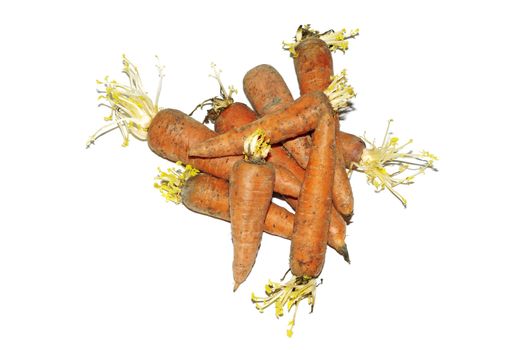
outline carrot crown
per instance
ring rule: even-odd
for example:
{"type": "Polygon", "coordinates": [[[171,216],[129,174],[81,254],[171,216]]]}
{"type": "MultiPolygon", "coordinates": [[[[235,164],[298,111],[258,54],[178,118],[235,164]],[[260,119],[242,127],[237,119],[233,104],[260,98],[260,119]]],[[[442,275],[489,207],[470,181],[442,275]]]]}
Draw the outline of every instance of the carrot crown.
{"type": "Polygon", "coordinates": [[[122,84],[110,79],[106,76],[103,81],[97,80],[97,84],[101,85],[105,88],[97,91],[100,95],[98,100],[106,100],[98,105],[110,108],[111,114],[103,119],[112,122],[97,130],[93,135],[88,138],[86,145],[87,148],[94,143],[96,139],[110,131],[119,128],[124,140],[122,146],[127,146],[129,141],[129,135],[132,135],[138,139],[144,141],[147,137],[147,131],[152,119],[158,111],[158,102],[164,75],[163,72],[163,66],[157,64],[159,75],[159,80],[156,97],[154,103],[149,97],[142,86],[142,82],[137,67],[129,61],[125,55],[123,55],[123,73],[127,75],[129,81],[128,85],[122,84]]]}
{"type": "Polygon", "coordinates": [[[265,309],[274,304],[276,316],[278,318],[283,316],[285,309],[288,313],[294,306],[294,313],[292,318],[288,323],[287,336],[291,337],[293,334],[298,305],[302,300],[307,299],[308,303],[311,307],[311,313],[313,310],[316,293],[316,279],[307,277],[298,277],[294,276],[289,282],[283,284],[275,282],[269,281],[265,288],[266,297],[257,297],[252,292],[251,299],[253,303],[255,303],[257,310],[263,313],[265,309]]]}
{"type": "Polygon", "coordinates": [[[181,195],[182,190],[187,180],[199,173],[199,170],[189,165],[184,166],[182,162],[177,162],[173,168],[168,168],[166,173],[158,168],[159,174],[156,178],[157,182],[153,186],[158,189],[167,201],[171,201],[177,204],[181,203],[182,200],[181,195]]]}
{"type": "Polygon", "coordinates": [[[267,156],[271,148],[270,141],[266,136],[266,133],[262,129],[258,129],[246,138],[244,144],[244,159],[253,162],[262,162],[267,156]]]}
{"type": "Polygon", "coordinates": [[[351,30],[348,35],[345,28],[339,31],[329,30],[325,32],[321,33],[318,31],[311,28],[309,24],[304,25],[300,25],[297,30],[295,37],[294,36],[295,41],[288,43],[284,41],[283,44],[283,49],[288,50],[291,56],[296,58],[297,54],[295,49],[298,44],[308,38],[318,38],[324,41],[328,46],[331,52],[335,52],[337,50],[344,52],[348,50],[348,40],[356,37],[359,33],[359,29],[351,30]]]}
{"type": "Polygon", "coordinates": [[[351,99],[355,97],[356,94],[353,88],[348,82],[346,75],[346,70],[344,69],[338,74],[332,77],[330,85],[323,91],[329,99],[334,110],[338,112],[342,112],[351,107],[352,103],[351,99]]]}
{"type": "Polygon", "coordinates": [[[220,89],[220,96],[216,96],[208,99],[197,105],[189,115],[191,116],[198,109],[203,109],[206,105],[211,107],[207,110],[207,114],[202,123],[214,122],[222,112],[225,109],[229,106],[234,102],[232,95],[238,92],[232,85],[228,87],[228,90],[226,90],[221,80],[220,76],[221,70],[218,70],[216,64],[211,63],[211,67],[213,70],[214,74],[210,74],[210,77],[216,79],[219,85],[220,89]]]}
{"type": "Polygon", "coordinates": [[[368,183],[374,186],[377,192],[387,189],[406,207],[407,203],[406,199],[393,188],[399,185],[409,185],[413,183],[416,176],[424,173],[426,169],[431,169],[437,171],[433,164],[438,158],[433,154],[426,151],[422,151],[418,153],[411,151],[404,151],[405,147],[412,143],[412,139],[400,146],[398,137],[391,137],[389,130],[392,119],[390,119],[381,145],[377,145],[369,140],[364,136],[362,138],[365,142],[371,145],[363,151],[360,162],[356,163],[357,171],[364,172],[367,176],[368,183]]]}

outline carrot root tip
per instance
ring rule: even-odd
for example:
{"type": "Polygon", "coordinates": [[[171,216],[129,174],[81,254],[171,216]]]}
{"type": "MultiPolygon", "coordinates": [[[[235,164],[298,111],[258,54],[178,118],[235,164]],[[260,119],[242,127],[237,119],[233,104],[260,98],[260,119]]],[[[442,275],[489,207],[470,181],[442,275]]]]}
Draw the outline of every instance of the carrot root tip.
{"type": "Polygon", "coordinates": [[[347,246],[345,243],[338,251],[339,254],[343,256],[344,260],[349,264],[351,264],[351,263],[347,246]]]}

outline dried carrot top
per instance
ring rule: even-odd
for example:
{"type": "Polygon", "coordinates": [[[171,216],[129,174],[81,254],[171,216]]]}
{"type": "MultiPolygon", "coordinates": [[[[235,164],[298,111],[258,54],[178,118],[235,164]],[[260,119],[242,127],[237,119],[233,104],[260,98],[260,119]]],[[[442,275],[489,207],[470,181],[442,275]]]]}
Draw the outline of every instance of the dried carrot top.
{"type": "Polygon", "coordinates": [[[262,313],[269,307],[274,304],[275,306],[275,313],[277,318],[283,316],[285,309],[288,313],[294,306],[294,313],[292,318],[288,323],[287,336],[291,337],[293,334],[298,305],[301,301],[306,299],[311,308],[312,313],[315,301],[317,284],[316,279],[307,277],[299,277],[293,276],[289,282],[283,284],[271,281],[265,286],[265,291],[266,297],[257,297],[252,292],[251,299],[257,309],[262,313]]]}
{"type": "Polygon", "coordinates": [[[208,99],[197,105],[189,115],[192,116],[194,112],[198,109],[203,109],[203,107],[207,106],[211,107],[207,110],[207,114],[204,119],[203,123],[214,122],[222,112],[225,109],[234,103],[233,94],[239,92],[231,85],[229,86],[227,91],[224,86],[221,80],[220,76],[221,70],[217,69],[217,65],[211,62],[211,67],[213,70],[214,74],[210,74],[209,76],[217,80],[220,88],[220,96],[216,96],[208,99]]]}
{"type": "Polygon", "coordinates": [[[366,174],[368,183],[374,186],[377,192],[387,189],[406,207],[407,203],[407,199],[397,192],[394,188],[399,185],[409,185],[413,183],[414,177],[424,173],[426,169],[437,171],[433,164],[438,158],[433,154],[426,151],[422,151],[418,153],[411,151],[404,151],[405,147],[412,143],[412,139],[400,146],[398,137],[391,137],[389,130],[392,119],[390,119],[388,123],[385,135],[381,145],[376,145],[374,141],[370,141],[364,135],[362,138],[370,147],[364,149],[360,160],[356,165],[356,171],[362,172],[366,174]],[[407,173],[411,175],[401,177],[407,173]]]}
{"type": "Polygon", "coordinates": [[[159,169],[158,168],[159,174],[155,179],[159,181],[153,185],[158,189],[167,201],[171,201],[177,204],[182,202],[181,193],[186,181],[199,173],[199,170],[189,165],[183,165],[182,162],[176,162],[174,167],[167,169],[167,173],[159,169]]]}
{"type": "Polygon", "coordinates": [[[294,36],[295,41],[288,43],[284,41],[283,44],[283,48],[289,51],[292,58],[297,56],[295,49],[299,43],[308,38],[318,38],[324,41],[332,52],[339,50],[343,52],[348,51],[348,40],[356,37],[359,33],[359,29],[351,30],[347,36],[345,28],[337,32],[331,30],[321,33],[318,31],[311,28],[309,24],[305,25],[300,25],[297,30],[295,37],[294,36]]]}
{"type": "Polygon", "coordinates": [[[266,136],[266,134],[262,129],[258,129],[246,138],[244,144],[244,156],[245,160],[256,163],[264,162],[271,148],[270,141],[266,136]]]}
{"type": "Polygon", "coordinates": [[[106,76],[103,81],[97,80],[97,84],[103,85],[104,90],[97,90],[100,95],[99,100],[106,100],[98,105],[108,107],[111,111],[110,115],[104,118],[105,121],[112,121],[98,130],[88,138],[86,145],[87,148],[91,145],[101,136],[117,128],[119,128],[124,140],[122,146],[127,146],[129,141],[130,134],[142,141],[146,140],[148,128],[152,119],[159,110],[158,103],[162,85],[164,66],[157,64],[159,79],[156,96],[154,103],[149,97],[143,88],[142,83],[137,67],[129,61],[125,55],[122,55],[123,65],[123,73],[126,74],[129,80],[129,86],[110,79],[106,76]]]}
{"type": "Polygon", "coordinates": [[[351,100],[356,96],[356,94],[352,86],[348,82],[346,75],[346,71],[344,68],[340,73],[332,77],[331,78],[331,83],[324,91],[325,94],[329,99],[332,107],[336,112],[341,113],[352,106],[351,100]]]}

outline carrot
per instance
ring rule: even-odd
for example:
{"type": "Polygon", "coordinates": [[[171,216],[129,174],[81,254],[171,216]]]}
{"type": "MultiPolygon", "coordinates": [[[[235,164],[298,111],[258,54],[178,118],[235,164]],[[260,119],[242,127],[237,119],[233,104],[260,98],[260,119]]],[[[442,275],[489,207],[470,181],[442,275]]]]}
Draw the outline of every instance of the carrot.
{"type": "Polygon", "coordinates": [[[333,114],[324,114],[320,120],[312,136],[313,147],[310,154],[309,163],[305,172],[305,177],[302,187],[295,216],[295,222],[291,244],[290,267],[294,276],[310,278],[316,278],[321,272],[324,262],[327,240],[327,234],[330,221],[330,214],[332,207],[332,192],[335,162],[335,122],[333,114]]]}
{"type": "MultiPolygon", "coordinates": [[[[326,42],[318,37],[312,36],[301,41],[295,46],[294,64],[301,94],[305,94],[314,91],[323,91],[328,89],[334,76],[333,61],[331,52],[326,42]]],[[[334,178],[333,198],[333,202],[337,210],[346,217],[350,217],[353,214],[354,202],[351,186],[345,170],[345,162],[339,141],[336,144],[336,162],[334,178]]],[[[336,137],[339,138],[340,131],[339,126],[339,120],[337,117],[336,126],[336,137]]]]}
{"type": "Polygon", "coordinates": [[[322,115],[312,137],[313,144],[295,217],[295,221],[291,243],[290,268],[293,275],[292,279],[284,284],[276,284],[270,281],[266,288],[267,297],[257,297],[252,295],[251,300],[255,303],[258,310],[263,311],[270,305],[275,304],[277,317],[283,315],[283,309],[295,308],[293,317],[289,323],[288,336],[292,336],[298,305],[302,300],[307,299],[312,309],[315,301],[316,279],[320,274],[324,265],[327,239],[327,233],[332,205],[332,188],[334,175],[335,155],[335,126],[334,113],[322,115]]]}
{"type": "Polygon", "coordinates": [[[232,237],[234,248],[233,273],[234,281],[234,291],[245,281],[253,268],[261,241],[265,217],[273,195],[274,179],[274,169],[271,163],[266,162],[265,159],[271,147],[265,139],[265,135],[262,130],[258,130],[245,140],[245,160],[239,160],[234,164],[229,181],[229,196],[232,237]]]}
{"type": "MultiPolygon", "coordinates": [[[[244,93],[255,110],[259,115],[271,114],[283,110],[289,104],[293,102],[292,96],[288,87],[284,80],[275,68],[267,64],[263,64],[250,69],[244,77],[243,84],[244,93]]],[[[357,136],[341,131],[337,136],[341,139],[336,143],[341,146],[344,159],[348,169],[350,164],[360,160],[362,151],[365,147],[365,143],[357,136]]],[[[307,137],[307,142],[299,147],[297,150],[293,149],[291,154],[304,169],[308,161],[308,155],[311,146],[310,141],[310,137],[307,137]]]]}
{"type": "MultiPolygon", "coordinates": [[[[181,203],[191,211],[216,218],[226,221],[230,221],[229,190],[229,183],[222,179],[203,173],[196,171],[190,165],[184,166],[179,161],[174,168],[169,168],[167,172],[160,171],[157,177],[158,182],[155,185],[166,199],[178,204],[181,203]]],[[[294,221],[294,215],[284,208],[273,203],[270,203],[265,219],[263,230],[268,233],[282,238],[291,239],[294,221]]]]}
{"type": "MultiPolygon", "coordinates": [[[[260,115],[269,114],[279,112],[294,101],[291,93],[278,71],[273,67],[267,64],[263,64],[253,68],[246,73],[243,80],[243,88],[246,96],[256,112],[260,115]]],[[[308,160],[308,151],[311,146],[310,135],[304,135],[287,140],[282,144],[285,148],[302,168],[306,167],[308,160]]]]}

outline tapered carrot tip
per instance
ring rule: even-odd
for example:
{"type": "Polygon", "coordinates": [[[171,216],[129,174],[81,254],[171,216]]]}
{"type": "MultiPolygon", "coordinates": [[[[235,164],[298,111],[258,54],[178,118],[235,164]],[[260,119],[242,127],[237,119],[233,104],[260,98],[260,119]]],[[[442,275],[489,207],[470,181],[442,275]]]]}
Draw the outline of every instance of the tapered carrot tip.
{"type": "Polygon", "coordinates": [[[235,283],[233,288],[233,292],[235,292],[238,288],[240,285],[240,283],[236,282],[235,283]]]}
{"type": "Polygon", "coordinates": [[[348,245],[344,244],[343,247],[340,248],[338,252],[342,255],[345,261],[349,264],[351,263],[347,246],[348,245]]]}

